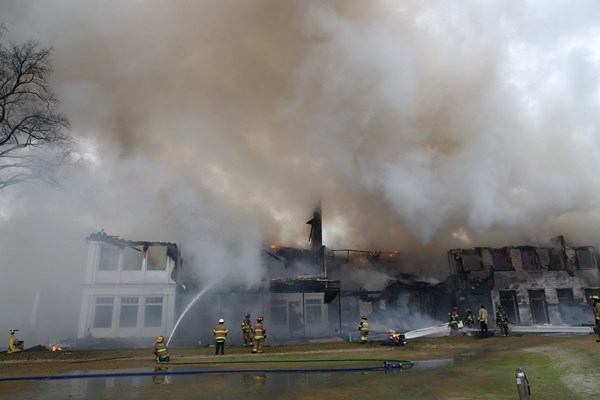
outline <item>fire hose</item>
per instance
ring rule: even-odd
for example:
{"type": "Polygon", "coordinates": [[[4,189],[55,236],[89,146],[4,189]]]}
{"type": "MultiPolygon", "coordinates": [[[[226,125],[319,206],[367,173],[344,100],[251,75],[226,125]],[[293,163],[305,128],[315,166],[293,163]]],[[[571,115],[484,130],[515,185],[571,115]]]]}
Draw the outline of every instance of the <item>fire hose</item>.
{"type": "Polygon", "coordinates": [[[264,360],[236,360],[214,361],[181,362],[159,362],[159,364],[166,365],[191,365],[214,364],[245,364],[280,363],[293,363],[316,362],[376,362],[393,363],[401,365],[405,368],[409,368],[413,366],[413,361],[403,360],[385,359],[385,360],[377,358],[360,358],[328,359],[294,359],[264,360]]]}
{"type": "Polygon", "coordinates": [[[159,371],[92,373],[55,375],[27,376],[8,377],[0,378],[0,382],[5,381],[42,380],[84,379],[93,378],[147,376],[186,375],[224,373],[299,373],[322,372],[348,372],[372,370],[407,369],[414,365],[412,361],[402,360],[386,360],[366,358],[353,358],[349,359],[307,359],[285,360],[260,360],[238,361],[217,361],[195,362],[160,362],[157,364],[166,365],[191,365],[214,364],[237,364],[242,363],[246,364],[257,363],[280,363],[285,362],[289,363],[302,362],[383,362],[383,364],[372,366],[334,367],[300,368],[269,368],[247,369],[203,369],[159,371]]]}

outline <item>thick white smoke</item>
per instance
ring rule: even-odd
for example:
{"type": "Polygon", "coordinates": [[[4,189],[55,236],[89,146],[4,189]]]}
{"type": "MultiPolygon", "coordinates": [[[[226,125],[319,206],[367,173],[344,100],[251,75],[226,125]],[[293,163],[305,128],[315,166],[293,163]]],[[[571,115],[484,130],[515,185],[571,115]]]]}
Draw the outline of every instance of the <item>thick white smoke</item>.
{"type": "Polygon", "coordinates": [[[429,273],[446,273],[445,250],[458,246],[496,246],[543,242],[561,233],[575,245],[598,245],[599,199],[597,172],[600,168],[598,120],[600,44],[599,9],[594,1],[571,2],[433,1],[200,1],[51,1],[7,0],[0,3],[0,19],[8,28],[7,38],[20,42],[31,38],[53,48],[53,85],[72,124],[72,133],[84,147],[85,157],[77,168],[62,171],[60,189],[31,183],[2,193],[0,219],[1,304],[0,333],[15,325],[27,325],[33,315],[53,315],[34,339],[58,337],[76,324],[81,280],[86,252],[84,237],[101,229],[126,239],[171,241],[182,245],[201,275],[254,283],[260,278],[259,247],[263,241],[306,247],[309,220],[315,200],[322,198],[324,241],[328,247],[419,252],[429,273]],[[65,309],[60,322],[49,308],[65,309]]]}

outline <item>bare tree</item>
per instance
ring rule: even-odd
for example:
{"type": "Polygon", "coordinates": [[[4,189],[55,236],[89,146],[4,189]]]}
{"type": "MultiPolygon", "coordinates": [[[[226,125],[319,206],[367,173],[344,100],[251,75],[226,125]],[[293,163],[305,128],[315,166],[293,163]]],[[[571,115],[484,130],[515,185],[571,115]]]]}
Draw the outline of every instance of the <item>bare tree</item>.
{"type": "Polygon", "coordinates": [[[0,24],[0,191],[11,185],[35,178],[52,180],[50,172],[56,165],[65,161],[71,155],[73,142],[68,130],[70,126],[67,117],[57,111],[58,100],[49,86],[48,79],[52,71],[50,56],[52,49],[43,47],[37,42],[31,40],[21,44],[10,42],[6,45],[2,41],[2,27],[0,24]]]}

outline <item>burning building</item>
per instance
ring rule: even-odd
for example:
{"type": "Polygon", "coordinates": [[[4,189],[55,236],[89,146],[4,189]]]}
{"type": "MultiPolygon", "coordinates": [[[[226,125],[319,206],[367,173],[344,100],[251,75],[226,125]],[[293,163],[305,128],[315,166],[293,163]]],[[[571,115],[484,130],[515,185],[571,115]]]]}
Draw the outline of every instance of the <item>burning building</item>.
{"type": "Polygon", "coordinates": [[[600,274],[597,260],[598,252],[593,246],[575,247],[567,246],[563,237],[559,235],[549,247],[525,246],[510,246],[499,248],[480,247],[467,249],[454,249],[447,251],[451,276],[455,284],[454,301],[462,309],[470,308],[476,311],[481,303],[494,312],[500,304],[507,312],[511,322],[517,325],[556,324],[563,325],[586,325],[593,324],[589,304],[591,295],[600,294],[600,274]]]}
{"type": "MultiPolygon", "coordinates": [[[[270,340],[281,341],[353,335],[361,316],[368,316],[372,330],[386,333],[390,329],[403,332],[437,324],[445,319],[454,287],[446,282],[432,282],[408,273],[402,273],[403,266],[410,265],[400,252],[392,251],[335,250],[323,246],[321,208],[316,207],[310,220],[309,248],[305,249],[264,244],[260,262],[264,275],[259,284],[251,286],[219,284],[204,295],[201,301],[195,302],[198,296],[209,284],[190,272],[190,268],[201,269],[200,265],[183,265],[180,247],[172,243],[126,240],[100,232],[88,236],[88,254],[77,338],[112,339],[130,343],[137,339],[148,339],[159,335],[170,336],[178,329],[175,342],[181,344],[212,343],[212,323],[223,317],[233,328],[249,313],[254,317],[262,315],[267,323],[270,340]]],[[[228,343],[241,344],[241,336],[233,334],[228,343]]],[[[462,267],[460,271],[467,271],[471,279],[479,272],[462,267]]]]}
{"type": "MultiPolygon", "coordinates": [[[[180,248],[174,243],[125,240],[102,231],[87,237],[88,253],[79,320],[78,339],[100,339],[127,342],[169,334],[177,327],[178,319],[205,285],[184,270],[180,248]]],[[[268,323],[270,338],[322,337],[339,328],[339,306],[332,301],[339,297],[340,282],[327,277],[324,267],[320,209],[317,207],[311,221],[310,250],[265,245],[262,263],[266,272],[261,285],[254,288],[222,285],[213,289],[209,297],[210,308],[200,302],[192,308],[182,322],[177,341],[184,343],[208,342],[212,337],[212,331],[206,328],[206,322],[224,318],[235,326],[247,312],[254,316],[263,315],[268,323]]],[[[233,334],[230,342],[235,343],[238,338],[233,334]]]]}

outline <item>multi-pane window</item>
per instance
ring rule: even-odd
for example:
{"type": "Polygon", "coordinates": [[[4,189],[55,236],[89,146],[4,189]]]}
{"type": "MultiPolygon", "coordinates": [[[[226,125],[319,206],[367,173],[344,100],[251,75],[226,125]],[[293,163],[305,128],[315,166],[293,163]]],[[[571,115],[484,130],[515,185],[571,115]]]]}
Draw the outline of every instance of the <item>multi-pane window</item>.
{"type": "Polygon", "coordinates": [[[146,297],[145,300],[144,323],[144,327],[160,327],[162,324],[163,297],[146,297]]]}
{"type": "Polygon", "coordinates": [[[271,319],[274,324],[285,324],[287,323],[286,300],[282,300],[272,299],[270,307],[271,309],[271,319]]]}
{"type": "Polygon", "coordinates": [[[138,308],[139,298],[137,297],[122,297],[121,300],[120,312],[119,323],[119,327],[124,328],[132,327],[136,327],[137,325],[138,308]]]}
{"type": "Polygon", "coordinates": [[[97,297],[96,300],[94,319],[94,328],[108,328],[112,327],[113,308],[114,302],[114,297],[97,297]]]}
{"type": "Polygon", "coordinates": [[[322,306],[321,299],[306,299],[305,303],[306,305],[306,322],[312,324],[320,324],[322,321],[322,306]]]}
{"type": "Polygon", "coordinates": [[[119,250],[117,247],[103,244],[100,245],[100,250],[98,268],[100,270],[117,270],[118,266],[119,250]]]}

